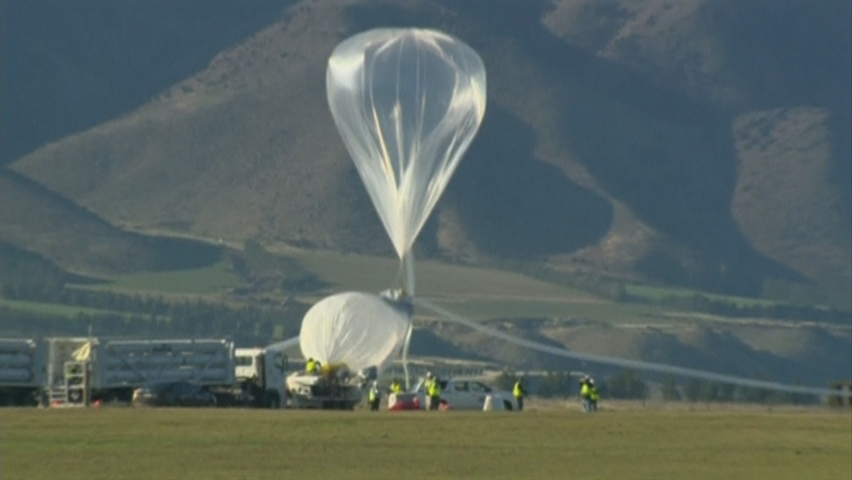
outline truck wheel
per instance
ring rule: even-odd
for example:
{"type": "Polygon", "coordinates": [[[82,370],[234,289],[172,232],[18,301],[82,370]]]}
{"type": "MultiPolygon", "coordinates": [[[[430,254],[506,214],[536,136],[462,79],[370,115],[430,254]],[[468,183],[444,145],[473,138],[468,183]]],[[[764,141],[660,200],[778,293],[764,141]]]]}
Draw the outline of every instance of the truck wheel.
{"type": "Polygon", "coordinates": [[[266,394],[266,408],[271,409],[276,409],[280,408],[280,400],[278,394],[266,394]]]}
{"type": "Polygon", "coordinates": [[[504,409],[507,411],[511,411],[513,410],[513,406],[511,402],[507,400],[504,400],[504,409]]]}

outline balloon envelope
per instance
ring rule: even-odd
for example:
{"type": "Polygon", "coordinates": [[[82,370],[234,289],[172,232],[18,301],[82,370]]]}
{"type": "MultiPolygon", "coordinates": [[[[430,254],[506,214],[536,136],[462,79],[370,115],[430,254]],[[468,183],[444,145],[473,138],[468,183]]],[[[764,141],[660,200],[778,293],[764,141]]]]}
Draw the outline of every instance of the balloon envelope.
{"type": "Polygon", "coordinates": [[[351,371],[357,371],[374,366],[381,372],[392,360],[403,344],[410,324],[410,312],[394,306],[391,302],[376,295],[356,292],[345,292],[328,297],[315,304],[306,314],[303,320],[299,340],[304,358],[315,358],[325,365],[346,364],[351,371]]]}
{"type": "Polygon", "coordinates": [[[339,44],[329,58],[327,72],[327,95],[333,118],[399,257],[405,257],[477,131],[484,115],[486,102],[486,75],[483,63],[475,51],[459,40],[442,32],[420,29],[375,29],[356,35],[339,44]]]}

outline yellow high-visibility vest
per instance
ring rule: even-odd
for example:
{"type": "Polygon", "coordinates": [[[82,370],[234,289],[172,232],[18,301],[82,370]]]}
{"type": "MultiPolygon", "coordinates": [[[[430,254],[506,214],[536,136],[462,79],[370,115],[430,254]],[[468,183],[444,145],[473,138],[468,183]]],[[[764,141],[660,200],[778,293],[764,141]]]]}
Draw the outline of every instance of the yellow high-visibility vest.
{"type": "Polygon", "coordinates": [[[428,393],[430,397],[435,397],[440,396],[441,392],[441,389],[440,384],[437,380],[433,380],[429,385],[428,389],[428,393]]]}

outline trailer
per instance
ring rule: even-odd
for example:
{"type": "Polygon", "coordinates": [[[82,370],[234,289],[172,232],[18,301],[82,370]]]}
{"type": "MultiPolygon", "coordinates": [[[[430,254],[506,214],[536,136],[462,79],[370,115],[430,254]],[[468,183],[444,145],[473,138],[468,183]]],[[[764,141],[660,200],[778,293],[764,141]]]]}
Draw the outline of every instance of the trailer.
{"type": "Polygon", "coordinates": [[[46,340],[48,352],[46,389],[49,393],[50,404],[55,406],[78,405],[87,405],[91,402],[131,402],[134,389],[160,382],[189,381],[209,387],[230,386],[236,385],[234,361],[234,343],[226,339],[127,340],[91,338],[51,338],[46,340]]]}
{"type": "Polygon", "coordinates": [[[0,339],[0,405],[33,406],[39,403],[45,379],[45,358],[42,344],[33,339],[13,338],[0,339]]]}

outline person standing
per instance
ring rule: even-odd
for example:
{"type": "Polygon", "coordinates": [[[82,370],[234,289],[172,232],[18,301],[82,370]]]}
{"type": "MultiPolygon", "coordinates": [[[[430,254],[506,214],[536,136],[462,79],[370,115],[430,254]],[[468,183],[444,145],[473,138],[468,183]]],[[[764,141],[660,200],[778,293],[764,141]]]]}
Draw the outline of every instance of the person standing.
{"type": "Polygon", "coordinates": [[[316,361],[315,361],[311,356],[306,363],[306,372],[313,375],[318,373],[318,366],[316,361]]]}
{"type": "Polygon", "coordinates": [[[378,411],[381,399],[381,394],[379,390],[377,381],[373,381],[372,385],[368,393],[368,400],[369,406],[371,411],[378,411]]]}
{"type": "Polygon", "coordinates": [[[428,410],[438,410],[440,405],[441,386],[438,376],[433,376],[431,381],[429,382],[429,386],[427,391],[428,397],[428,410]]]}
{"type": "Polygon", "coordinates": [[[394,378],[391,383],[389,389],[391,394],[398,394],[403,392],[403,388],[401,383],[398,378],[394,378]]]}
{"type": "Polygon", "coordinates": [[[424,396],[425,403],[425,407],[428,411],[430,408],[430,398],[429,394],[434,377],[431,371],[427,371],[426,376],[423,382],[422,389],[424,396]]]}
{"type": "Polygon", "coordinates": [[[523,410],[525,391],[522,378],[518,377],[513,390],[513,394],[516,400],[517,407],[519,412],[523,410]]]}
{"type": "Polygon", "coordinates": [[[583,408],[584,412],[589,412],[591,409],[591,384],[593,381],[586,375],[581,381],[581,387],[580,394],[582,401],[583,408]]]}

